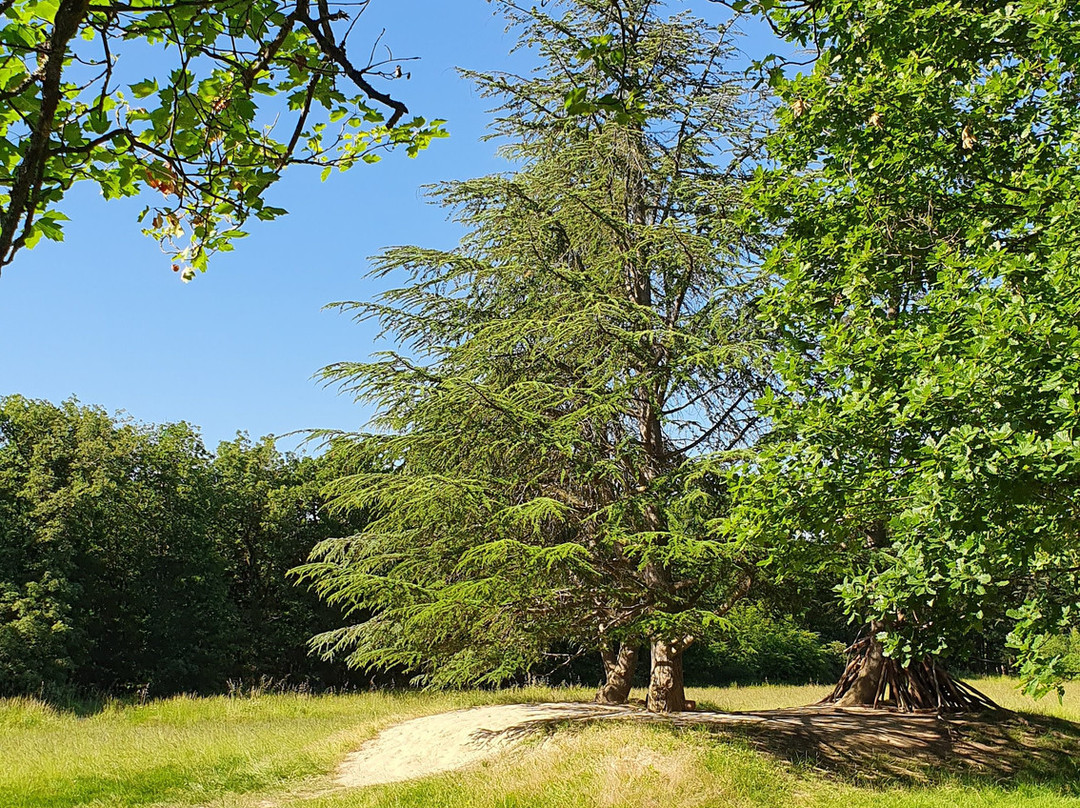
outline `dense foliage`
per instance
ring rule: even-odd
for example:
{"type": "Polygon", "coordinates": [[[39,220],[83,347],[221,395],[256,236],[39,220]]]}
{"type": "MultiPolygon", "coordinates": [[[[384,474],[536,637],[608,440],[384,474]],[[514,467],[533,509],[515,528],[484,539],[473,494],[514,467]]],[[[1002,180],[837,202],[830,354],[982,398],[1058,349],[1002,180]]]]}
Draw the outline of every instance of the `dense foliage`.
{"type": "Polygon", "coordinates": [[[768,4],[770,19],[780,32],[815,51],[812,71],[796,73],[776,64],[771,79],[785,105],[768,147],[774,165],[763,170],[753,195],[761,226],[777,239],[766,266],[779,279],[760,305],[764,319],[785,333],[785,347],[776,366],[783,391],[760,402],[775,428],[753,464],[744,470],[735,527],[776,550],[774,561],[793,570],[832,568],[847,572],[842,594],[854,619],[870,621],[892,658],[906,663],[937,655],[963,660],[981,631],[1009,622],[1025,675],[1036,690],[1052,682],[1057,668],[1047,638],[1076,625],[1079,562],[1077,482],[1080,476],[1080,274],[1075,241],[1080,228],[1080,89],[1075,76],[1080,40],[1076,3],[1057,1],[923,3],[891,0],[872,4],[840,2],[768,4]]]}
{"type": "Polygon", "coordinates": [[[378,161],[380,150],[400,145],[413,155],[442,133],[439,122],[407,117],[406,104],[385,91],[386,82],[402,75],[400,60],[382,60],[368,42],[363,44],[364,61],[353,61],[345,40],[370,1],[347,3],[270,0],[135,0],[129,3],[93,3],[88,0],[3,0],[0,13],[0,268],[10,263],[17,252],[43,238],[62,240],[63,198],[75,182],[96,182],[106,199],[133,196],[148,188],[162,196],[142,212],[146,233],[160,240],[186,281],[205,268],[212,252],[230,249],[248,218],[272,219],[286,212],[267,203],[266,192],[288,166],[308,165],[345,170],[360,161],[378,161]]]}
{"type": "Polygon", "coordinates": [[[319,487],[338,472],[332,458],[283,457],[268,440],[253,444],[244,437],[221,445],[215,458],[205,450],[196,431],[185,423],[146,427],[114,419],[101,410],[70,401],[58,406],[14,396],[0,400],[0,693],[51,692],[68,688],[120,691],[142,688],[151,693],[222,690],[229,678],[239,682],[265,677],[333,684],[343,674],[308,657],[307,640],[315,632],[333,625],[341,617],[289,583],[285,575],[320,539],[349,530],[350,525],[322,514],[319,487]]]}
{"type": "Polygon", "coordinates": [[[776,684],[830,683],[843,671],[845,642],[825,641],[819,632],[801,627],[790,615],[774,612],[761,603],[745,602],[737,605],[728,614],[725,630],[712,636],[688,652],[685,672],[687,683],[701,686],[733,683],[742,684],[765,682],[776,684]]]}
{"type": "MultiPolygon", "coordinates": [[[[48,687],[214,689],[230,678],[338,676],[306,656],[305,641],[358,667],[403,671],[428,685],[498,684],[600,651],[613,700],[625,700],[639,649],[651,650],[650,709],[681,710],[684,651],[696,645],[687,675],[730,679],[827,677],[837,641],[862,632],[834,697],[939,709],[983,706],[944,669],[995,666],[1014,653],[1029,690],[1040,694],[1076,671],[1080,598],[1080,81],[1080,12],[1071,0],[879,0],[736,0],[809,55],[799,66],[769,56],[759,60],[778,103],[771,121],[746,76],[726,70],[735,48],[731,30],[665,11],[659,0],[559,0],[533,9],[497,2],[540,65],[532,75],[466,73],[497,106],[491,131],[513,171],[434,187],[465,233],[457,248],[392,247],[375,260],[375,274],[400,284],[376,300],[339,304],[358,317],[377,320],[394,345],[380,355],[327,367],[324,378],[377,410],[367,432],[326,435],[331,449],[318,459],[281,456],[270,441],[225,443],[211,456],[188,424],[142,427],[70,401],[59,407],[15,397],[0,400],[0,692],[48,687]],[[331,606],[285,577],[314,546],[300,574],[331,606]]],[[[245,217],[276,217],[262,195],[289,163],[347,167],[387,144],[417,150],[440,132],[370,85],[395,64],[351,65],[344,51],[345,13],[325,3],[143,2],[108,8],[74,0],[0,0],[0,203],[0,266],[39,237],[60,237],[58,203],[74,181],[92,179],[112,198],[151,187],[166,200],[148,212],[151,233],[173,242],[187,275],[228,244],[245,217]],[[128,84],[140,108],[119,94],[110,41],[174,49],[180,62],[164,84],[153,77],[128,84]],[[292,117],[287,143],[262,133],[257,95],[283,95],[292,117]]]]}
{"type": "MultiPolygon", "coordinates": [[[[367,685],[369,678],[311,656],[308,641],[314,633],[341,625],[343,614],[322,604],[287,574],[317,542],[364,526],[364,513],[345,522],[324,510],[322,488],[348,470],[338,446],[317,458],[282,455],[268,438],[254,443],[243,437],[219,444],[213,456],[204,449],[196,430],[184,423],[148,428],[71,401],[58,405],[11,396],[0,400],[0,694],[70,695],[92,693],[163,695],[174,692],[220,692],[229,687],[273,684],[287,687],[367,685]]],[[[823,681],[834,662],[834,650],[817,635],[824,623],[820,608],[796,622],[778,613],[776,604],[736,607],[723,629],[690,650],[686,673],[688,684],[763,681],[823,681]]],[[[559,662],[581,650],[555,640],[514,682],[535,676],[594,685],[603,675],[596,655],[559,662]]],[[[383,684],[407,681],[397,670],[383,684]]]]}

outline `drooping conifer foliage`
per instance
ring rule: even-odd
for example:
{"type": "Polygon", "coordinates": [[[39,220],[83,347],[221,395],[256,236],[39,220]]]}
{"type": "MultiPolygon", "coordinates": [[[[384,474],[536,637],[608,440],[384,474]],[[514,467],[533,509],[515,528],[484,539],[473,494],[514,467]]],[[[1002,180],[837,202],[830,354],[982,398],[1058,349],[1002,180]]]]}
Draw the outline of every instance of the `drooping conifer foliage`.
{"type": "Polygon", "coordinates": [[[652,650],[650,709],[682,710],[682,652],[749,589],[753,560],[713,529],[726,498],[721,476],[728,454],[748,443],[758,423],[751,404],[763,387],[758,365],[767,343],[746,306],[757,290],[745,258],[753,246],[736,224],[747,160],[752,156],[747,88],[724,67],[733,47],[731,35],[683,14],[666,19],[650,0],[581,0],[528,9],[501,2],[510,23],[540,59],[535,74],[467,73],[499,106],[492,128],[513,168],[509,173],[438,186],[432,193],[469,231],[458,248],[447,251],[410,247],[391,248],[377,259],[375,274],[401,285],[374,302],[341,304],[360,318],[378,318],[394,346],[371,361],[330,366],[324,377],[379,410],[368,431],[349,438],[359,466],[390,470],[345,477],[332,486],[338,508],[364,508],[375,517],[362,533],[321,544],[303,573],[333,603],[364,611],[353,624],[317,638],[318,648],[362,666],[402,665],[434,684],[501,681],[538,663],[556,642],[602,650],[624,679],[633,648],[646,643],[652,650]]]}
{"type": "Polygon", "coordinates": [[[786,336],[778,365],[785,392],[764,402],[775,429],[767,447],[742,474],[735,521],[756,541],[777,546],[777,561],[797,570],[819,565],[847,571],[842,593],[853,618],[871,625],[835,699],[913,707],[979,707],[981,699],[951,685],[939,661],[963,658],[983,630],[1011,620],[1012,641],[1035,691],[1053,682],[1054,662],[1043,651],[1048,637],[1075,623],[1078,561],[1076,482],[1080,473],[1080,334],[1076,234],[1080,228],[1080,90],[1075,77],[1080,41],[1075,2],[1017,2],[768,4],[776,30],[812,49],[812,71],[774,69],[772,82],[786,104],[768,150],[775,163],[752,191],[768,229],[779,237],[767,265],[780,279],[761,306],[765,319],[786,336]]]}

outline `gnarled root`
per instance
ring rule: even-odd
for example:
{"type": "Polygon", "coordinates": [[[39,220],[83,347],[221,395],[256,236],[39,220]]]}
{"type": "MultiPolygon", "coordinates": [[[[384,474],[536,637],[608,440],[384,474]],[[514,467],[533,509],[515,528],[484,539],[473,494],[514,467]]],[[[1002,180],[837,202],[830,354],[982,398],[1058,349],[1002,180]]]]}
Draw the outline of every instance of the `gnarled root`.
{"type": "Polygon", "coordinates": [[[890,707],[901,711],[932,710],[939,712],[973,712],[999,708],[991,699],[974,688],[954,678],[930,656],[905,667],[885,656],[880,642],[872,635],[857,640],[848,650],[851,659],[832,693],[819,703],[843,706],[890,707]]]}

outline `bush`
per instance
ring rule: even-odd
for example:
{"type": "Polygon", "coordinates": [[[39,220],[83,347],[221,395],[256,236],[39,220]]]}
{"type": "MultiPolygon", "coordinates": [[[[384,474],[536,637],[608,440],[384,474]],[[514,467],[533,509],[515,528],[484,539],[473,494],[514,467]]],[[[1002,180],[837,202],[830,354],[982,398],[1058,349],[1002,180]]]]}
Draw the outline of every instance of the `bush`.
{"type": "Polygon", "coordinates": [[[685,676],[688,684],[711,685],[734,683],[745,684],[765,682],[796,684],[834,681],[841,673],[845,663],[844,644],[840,642],[824,642],[819,634],[799,627],[790,617],[774,615],[759,603],[748,603],[736,607],[728,616],[730,628],[715,639],[690,646],[685,663],[685,676]]]}
{"type": "Polygon", "coordinates": [[[1071,679],[1080,678],[1080,630],[1074,629],[1071,632],[1048,639],[1043,652],[1047,658],[1059,657],[1060,661],[1055,668],[1065,677],[1071,679]]]}

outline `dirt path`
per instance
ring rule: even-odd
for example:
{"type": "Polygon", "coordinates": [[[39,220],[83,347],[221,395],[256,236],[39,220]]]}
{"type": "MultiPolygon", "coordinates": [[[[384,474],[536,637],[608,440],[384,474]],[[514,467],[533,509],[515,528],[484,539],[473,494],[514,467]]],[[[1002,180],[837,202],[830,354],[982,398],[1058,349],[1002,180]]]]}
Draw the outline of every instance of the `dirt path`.
{"type": "Polygon", "coordinates": [[[413,719],[388,728],[347,757],[336,771],[335,783],[343,788],[396,782],[459,769],[508,749],[544,726],[563,721],[624,717],[638,712],[632,708],[604,706],[586,703],[551,703],[547,704],[516,704],[479,707],[413,719]]]}

